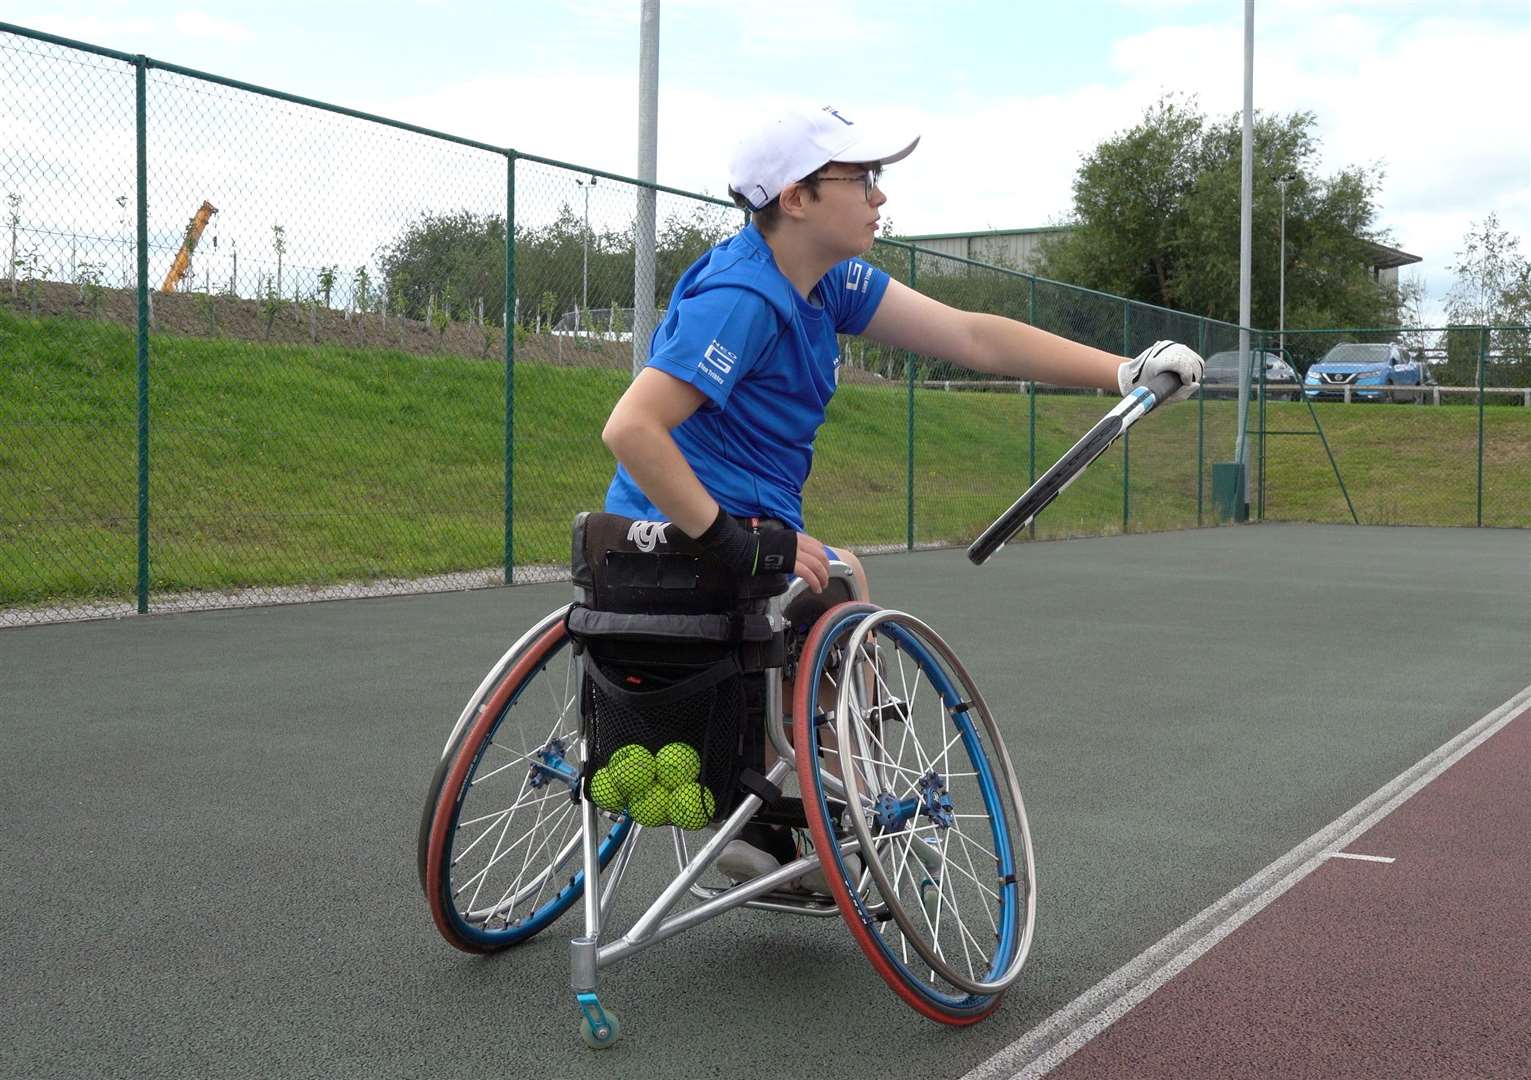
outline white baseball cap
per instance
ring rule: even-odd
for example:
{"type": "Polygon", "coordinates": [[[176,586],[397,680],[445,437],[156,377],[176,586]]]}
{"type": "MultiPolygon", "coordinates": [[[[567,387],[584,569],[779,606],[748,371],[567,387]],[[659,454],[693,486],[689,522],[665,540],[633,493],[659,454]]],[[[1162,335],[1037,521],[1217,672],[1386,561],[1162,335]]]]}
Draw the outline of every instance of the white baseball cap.
{"type": "Polygon", "coordinates": [[[784,187],[805,177],[831,161],[884,165],[901,160],[915,149],[920,137],[874,131],[854,122],[832,105],[820,108],[794,107],[781,117],[744,137],[736,146],[729,167],[729,186],[747,200],[753,210],[760,210],[778,196],[784,187]]]}

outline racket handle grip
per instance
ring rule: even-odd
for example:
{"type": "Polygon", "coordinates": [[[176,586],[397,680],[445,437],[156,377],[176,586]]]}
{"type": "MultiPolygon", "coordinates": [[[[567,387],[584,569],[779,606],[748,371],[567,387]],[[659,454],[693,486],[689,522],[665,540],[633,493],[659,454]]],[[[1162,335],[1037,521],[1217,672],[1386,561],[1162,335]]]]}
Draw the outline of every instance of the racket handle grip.
{"type": "Polygon", "coordinates": [[[1165,371],[1156,375],[1146,384],[1146,388],[1155,396],[1155,404],[1162,404],[1167,398],[1180,389],[1183,384],[1177,373],[1165,371]]]}

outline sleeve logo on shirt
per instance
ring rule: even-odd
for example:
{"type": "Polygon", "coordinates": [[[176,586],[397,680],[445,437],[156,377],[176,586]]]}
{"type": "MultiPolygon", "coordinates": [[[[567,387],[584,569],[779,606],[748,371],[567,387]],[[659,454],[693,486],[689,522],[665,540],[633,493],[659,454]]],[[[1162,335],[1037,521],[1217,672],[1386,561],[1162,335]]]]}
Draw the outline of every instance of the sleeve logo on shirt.
{"type": "Polygon", "coordinates": [[[848,292],[864,291],[869,283],[871,275],[866,264],[856,261],[851,261],[847,269],[846,288],[848,292]]]}
{"type": "Polygon", "coordinates": [[[716,340],[713,340],[705,350],[701,367],[702,372],[719,384],[723,383],[725,378],[731,371],[737,360],[737,355],[732,352],[716,340]]]}

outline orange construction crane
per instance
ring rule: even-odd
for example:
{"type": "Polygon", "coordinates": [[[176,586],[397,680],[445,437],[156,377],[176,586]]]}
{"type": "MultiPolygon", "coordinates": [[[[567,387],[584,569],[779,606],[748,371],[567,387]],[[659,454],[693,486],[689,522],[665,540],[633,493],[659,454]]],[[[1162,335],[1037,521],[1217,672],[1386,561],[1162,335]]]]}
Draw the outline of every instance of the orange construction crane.
{"type": "Polygon", "coordinates": [[[212,214],[218,212],[216,207],[205,200],[188,225],[181,247],[167,276],[162,287],[162,292],[167,293],[174,292],[190,268],[191,256],[212,214]]]}

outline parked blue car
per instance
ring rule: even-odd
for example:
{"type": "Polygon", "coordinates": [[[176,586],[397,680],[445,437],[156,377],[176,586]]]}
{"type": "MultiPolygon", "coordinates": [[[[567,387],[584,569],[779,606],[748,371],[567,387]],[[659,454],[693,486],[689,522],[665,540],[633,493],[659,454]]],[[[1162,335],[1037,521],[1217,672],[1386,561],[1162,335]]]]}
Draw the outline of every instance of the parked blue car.
{"type": "Polygon", "coordinates": [[[1304,394],[1309,400],[1343,399],[1348,385],[1353,400],[1389,400],[1393,394],[1376,388],[1393,385],[1420,385],[1422,381],[1422,367],[1405,348],[1396,344],[1342,343],[1334,346],[1317,362],[1310,366],[1304,378],[1304,394]]]}

